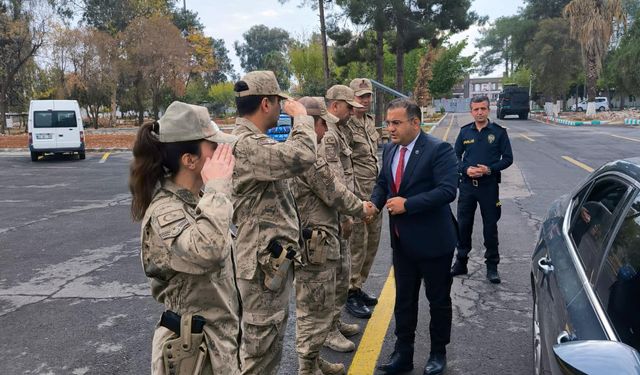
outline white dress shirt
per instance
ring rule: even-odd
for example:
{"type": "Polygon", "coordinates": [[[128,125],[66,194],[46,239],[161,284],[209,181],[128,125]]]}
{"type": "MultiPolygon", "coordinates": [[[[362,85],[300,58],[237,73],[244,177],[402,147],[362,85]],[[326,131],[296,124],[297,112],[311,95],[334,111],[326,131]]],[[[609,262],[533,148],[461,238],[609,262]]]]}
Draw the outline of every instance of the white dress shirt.
{"type": "Polygon", "coordinates": [[[392,160],[391,167],[392,177],[395,183],[397,166],[398,166],[400,155],[402,147],[406,147],[408,149],[405,153],[403,171],[405,170],[409,160],[411,153],[420,134],[420,133],[414,138],[412,142],[405,146],[399,145],[398,146],[392,160]]]}

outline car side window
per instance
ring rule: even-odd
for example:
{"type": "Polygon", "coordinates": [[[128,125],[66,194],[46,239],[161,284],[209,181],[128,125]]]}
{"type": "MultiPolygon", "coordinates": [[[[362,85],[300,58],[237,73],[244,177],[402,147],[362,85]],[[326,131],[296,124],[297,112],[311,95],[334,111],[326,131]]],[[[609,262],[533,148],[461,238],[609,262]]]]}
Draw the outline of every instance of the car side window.
{"type": "Polygon", "coordinates": [[[603,256],[605,240],[608,236],[614,221],[613,215],[628,189],[627,185],[614,178],[603,178],[595,183],[591,190],[575,212],[570,229],[570,234],[588,279],[592,280],[603,256]]]}
{"type": "Polygon", "coordinates": [[[596,293],[601,303],[616,331],[621,341],[640,351],[640,217],[640,195],[635,198],[626,213],[609,251],[604,261],[600,274],[596,283],[596,293]]]}

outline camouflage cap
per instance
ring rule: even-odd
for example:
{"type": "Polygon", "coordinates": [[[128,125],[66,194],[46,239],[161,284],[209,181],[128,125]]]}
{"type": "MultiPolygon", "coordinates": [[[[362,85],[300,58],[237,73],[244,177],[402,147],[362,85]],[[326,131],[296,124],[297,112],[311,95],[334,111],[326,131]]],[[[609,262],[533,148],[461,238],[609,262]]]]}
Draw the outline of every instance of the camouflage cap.
{"type": "Polygon", "coordinates": [[[278,96],[284,99],[291,99],[291,97],[281,91],[275,75],[272,71],[253,71],[246,74],[240,81],[245,81],[248,86],[247,90],[236,92],[236,97],[255,96],[261,95],[272,96],[278,96]]]}
{"type": "Polygon", "coordinates": [[[352,106],[358,108],[363,108],[363,106],[354,100],[355,94],[354,96],[354,91],[350,88],[344,85],[334,85],[329,89],[325,95],[326,99],[333,100],[340,100],[345,101],[352,106]]]}
{"type": "Polygon", "coordinates": [[[355,96],[362,96],[368,94],[373,94],[373,88],[372,84],[370,80],[366,78],[355,78],[350,82],[350,87],[354,92],[355,96]]]}
{"type": "Polygon", "coordinates": [[[206,107],[189,104],[177,101],[173,101],[167,108],[164,114],[158,121],[159,126],[158,135],[159,142],[165,143],[189,141],[204,139],[218,143],[232,143],[238,139],[235,135],[227,134],[220,130],[216,123],[211,120],[208,111],[206,107]]]}
{"type": "Polygon", "coordinates": [[[327,111],[325,101],[323,97],[307,97],[309,96],[298,99],[298,101],[305,106],[308,115],[313,116],[318,116],[327,122],[336,123],[340,120],[337,117],[327,111]]]}

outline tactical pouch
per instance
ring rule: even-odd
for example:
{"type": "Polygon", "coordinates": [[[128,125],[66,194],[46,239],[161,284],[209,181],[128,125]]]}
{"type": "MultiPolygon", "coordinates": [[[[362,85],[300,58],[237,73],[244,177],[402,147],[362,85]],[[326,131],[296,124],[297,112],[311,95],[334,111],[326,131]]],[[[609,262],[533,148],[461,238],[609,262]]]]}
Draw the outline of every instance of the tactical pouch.
{"type": "Polygon", "coordinates": [[[327,254],[326,237],[325,233],[319,230],[312,230],[310,238],[305,241],[306,243],[307,259],[310,264],[316,265],[320,265],[325,263],[327,259],[327,254]]]}
{"type": "Polygon", "coordinates": [[[166,374],[173,375],[199,375],[203,368],[208,352],[203,333],[192,333],[192,314],[183,314],[180,323],[180,336],[174,339],[168,340],[163,344],[163,359],[166,374]]]}
{"type": "Polygon", "coordinates": [[[265,275],[264,279],[264,283],[267,288],[268,289],[275,292],[279,291],[283,283],[287,278],[289,269],[296,253],[292,248],[284,249],[276,241],[272,241],[270,244],[268,249],[270,252],[269,262],[263,270],[265,275]]]}

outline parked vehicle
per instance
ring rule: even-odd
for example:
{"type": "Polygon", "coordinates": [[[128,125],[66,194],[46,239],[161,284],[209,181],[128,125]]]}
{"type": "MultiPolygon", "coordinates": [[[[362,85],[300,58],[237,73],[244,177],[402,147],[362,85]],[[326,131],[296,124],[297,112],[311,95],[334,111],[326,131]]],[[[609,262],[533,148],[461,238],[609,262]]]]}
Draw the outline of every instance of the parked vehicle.
{"type": "Polygon", "coordinates": [[[520,119],[527,119],[530,111],[528,88],[514,86],[512,85],[505,85],[502,92],[499,94],[496,105],[497,107],[497,116],[499,119],[503,119],[508,115],[518,115],[520,119]]]}
{"type": "MultiPolygon", "coordinates": [[[[610,108],[609,104],[608,99],[607,97],[596,97],[595,100],[596,106],[596,110],[599,111],[608,111],[610,108]]],[[[585,111],[587,110],[587,106],[588,102],[584,100],[580,102],[571,106],[571,111],[579,111],[577,112],[585,111]]]]}
{"type": "Polygon", "coordinates": [[[37,161],[40,156],[46,153],[77,153],[80,159],[85,159],[85,153],[84,132],[80,109],[77,101],[73,100],[31,100],[28,116],[28,124],[29,146],[32,161],[37,161]]]}
{"type": "Polygon", "coordinates": [[[536,247],[532,257],[531,279],[533,296],[533,341],[535,374],[640,374],[640,250],[640,157],[608,163],[600,168],[572,192],[554,202],[543,222],[536,247]]]}

